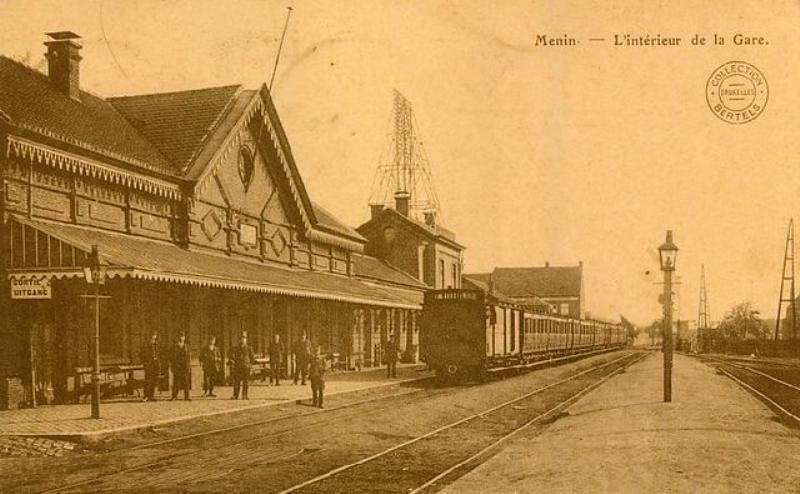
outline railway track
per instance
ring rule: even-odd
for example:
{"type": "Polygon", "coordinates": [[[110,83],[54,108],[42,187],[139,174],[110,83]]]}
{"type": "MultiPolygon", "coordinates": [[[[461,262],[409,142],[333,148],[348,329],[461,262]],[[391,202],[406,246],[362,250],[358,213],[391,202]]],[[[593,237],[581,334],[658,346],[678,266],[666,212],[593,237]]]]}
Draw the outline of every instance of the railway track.
{"type": "Polygon", "coordinates": [[[504,442],[525,430],[564,409],[620,371],[643,358],[649,354],[635,354],[625,356],[585,370],[539,388],[485,410],[468,416],[349,464],[344,465],[280,491],[280,494],[287,494],[300,491],[323,492],[366,492],[383,482],[390,482],[392,487],[386,491],[418,493],[436,489],[441,484],[474,464],[504,442]],[[446,466],[442,469],[441,457],[428,454],[432,448],[423,442],[432,440],[449,442],[452,434],[457,428],[472,427],[477,421],[483,432],[490,431],[492,437],[476,452],[464,458],[455,459],[445,459],[446,466]],[[579,387],[577,391],[571,390],[554,404],[536,412],[520,422],[512,419],[513,424],[509,424],[508,410],[518,411],[535,396],[563,385],[574,382],[608,367],[613,369],[598,380],[593,380],[587,385],[579,387]],[[398,466],[401,474],[387,480],[387,472],[398,472],[398,466]],[[422,462],[413,462],[412,458],[422,458],[422,462]],[[426,479],[419,483],[420,478],[426,479]]]}
{"type": "MultiPolygon", "coordinates": [[[[109,451],[103,454],[105,464],[118,465],[97,474],[91,473],[68,480],[43,492],[126,490],[169,490],[179,487],[222,490],[239,485],[241,477],[256,466],[271,468],[287,463],[290,469],[314,460],[325,451],[308,446],[305,436],[313,437],[321,430],[363,418],[366,414],[379,415],[402,405],[416,411],[416,405],[436,399],[451,400],[451,396],[468,388],[449,388],[441,389],[421,388],[359,400],[320,410],[315,410],[239,424],[109,451]]],[[[464,449],[473,455],[444,455],[447,465],[437,464],[438,471],[426,472],[422,478],[433,483],[416,482],[412,487],[428,489],[445,477],[449,478],[492,450],[496,446],[526,428],[547,419],[642,355],[627,354],[527,392],[522,395],[423,434],[409,438],[379,452],[355,461],[344,462],[338,457],[332,460],[337,467],[294,485],[259,484],[259,491],[265,486],[286,492],[301,490],[332,490],[330,484],[343,479],[343,475],[360,465],[362,474],[367,465],[371,471],[371,477],[385,483],[385,473],[380,470],[405,455],[423,453],[419,447],[434,439],[447,441],[447,436],[478,420],[491,430],[490,444],[485,439],[464,449]],[[536,398],[546,391],[558,394],[558,403],[546,409],[535,409],[536,398]],[[578,388],[567,386],[590,382],[578,388]],[[521,419],[519,409],[528,410],[521,419]],[[598,380],[597,372],[604,373],[598,380]]],[[[309,478],[308,473],[298,469],[293,475],[295,481],[309,478]]],[[[366,490],[374,490],[374,481],[366,490]]]]}
{"type": "Polygon", "coordinates": [[[718,371],[764,402],[788,421],[800,427],[800,366],[782,362],[745,360],[741,359],[732,359],[702,356],[701,360],[707,362],[713,362],[718,371]]]}
{"type": "MultiPolygon", "coordinates": [[[[383,394],[322,409],[315,408],[304,412],[281,415],[230,426],[217,428],[156,441],[119,448],[106,452],[104,456],[118,456],[141,450],[158,450],[166,446],[173,446],[180,443],[200,441],[227,433],[244,432],[246,437],[232,441],[226,441],[222,447],[228,449],[290,433],[317,427],[342,418],[340,412],[349,411],[384,401],[384,407],[392,407],[393,400],[406,398],[422,393],[428,396],[433,393],[444,394],[455,390],[438,390],[429,388],[403,389],[398,393],[383,394]],[[273,426],[282,422],[288,422],[295,419],[311,419],[308,423],[261,432],[257,430],[251,433],[246,429],[257,429],[266,426],[273,426]]],[[[75,482],[71,482],[41,492],[47,493],[66,492],[108,481],[116,477],[158,466],[195,454],[194,450],[163,454],[151,459],[75,482]]],[[[209,448],[220,448],[218,444],[204,444],[209,448]]],[[[425,378],[420,381],[433,383],[433,378],[425,378]]]]}

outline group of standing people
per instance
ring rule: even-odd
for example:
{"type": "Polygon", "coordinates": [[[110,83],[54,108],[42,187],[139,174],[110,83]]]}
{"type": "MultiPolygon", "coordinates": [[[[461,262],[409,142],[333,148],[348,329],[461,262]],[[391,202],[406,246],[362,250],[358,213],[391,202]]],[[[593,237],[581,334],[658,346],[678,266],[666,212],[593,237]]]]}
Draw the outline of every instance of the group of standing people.
{"type": "MultiPolygon", "coordinates": [[[[185,334],[181,333],[176,343],[166,352],[160,346],[158,332],[153,332],[149,341],[143,345],[141,353],[145,376],[144,395],[143,402],[154,400],[156,389],[166,370],[161,366],[166,353],[166,360],[173,375],[173,383],[170,400],[176,399],[179,391],[183,391],[184,400],[190,401],[189,391],[190,383],[191,357],[185,334]]],[[[310,380],[312,393],[312,405],[322,409],[323,405],[325,362],[320,352],[320,346],[312,347],[305,334],[292,345],[292,352],[295,356],[295,367],[293,375],[293,383],[306,385],[306,379],[310,380]]],[[[255,362],[255,354],[253,348],[249,345],[246,331],[241,333],[238,345],[232,348],[228,357],[228,365],[230,366],[233,391],[232,400],[248,399],[249,380],[252,366],[255,362]]],[[[216,338],[212,336],[200,352],[199,358],[203,374],[203,396],[215,397],[214,388],[217,381],[222,372],[222,353],[216,343],[216,338]]],[[[285,349],[277,332],[268,348],[270,360],[270,384],[280,386],[280,373],[285,349]]]]}
{"type": "MultiPolygon", "coordinates": [[[[294,385],[305,385],[307,379],[311,385],[313,407],[323,408],[325,362],[318,345],[312,346],[304,333],[292,346],[292,353],[295,358],[295,368],[292,376],[294,385]]],[[[256,362],[253,348],[248,344],[247,332],[242,332],[238,345],[232,348],[228,357],[233,388],[232,400],[248,399],[248,388],[252,365],[256,362]]],[[[175,344],[170,347],[166,353],[168,363],[173,375],[173,382],[170,400],[176,400],[179,391],[183,392],[184,400],[191,400],[189,394],[191,362],[191,356],[185,334],[181,333],[175,344]]],[[[145,373],[144,402],[154,400],[155,391],[164,372],[162,366],[164,352],[160,346],[158,332],[153,332],[149,341],[144,344],[141,353],[145,373]]],[[[223,362],[222,353],[216,343],[216,338],[212,336],[200,352],[199,358],[203,373],[203,397],[215,397],[214,388],[216,383],[223,371],[223,362]]],[[[276,332],[268,348],[270,363],[270,385],[280,386],[280,373],[283,360],[284,346],[276,332]]],[[[398,358],[398,346],[391,334],[384,347],[384,358],[387,368],[387,378],[395,378],[398,358]]]]}
{"type": "MultiPolygon", "coordinates": [[[[163,365],[164,359],[173,375],[173,381],[170,400],[176,400],[179,391],[183,392],[184,400],[191,401],[189,393],[190,386],[191,360],[191,352],[184,333],[180,334],[176,342],[165,352],[161,347],[158,333],[154,331],[151,335],[150,339],[142,348],[141,355],[145,374],[144,393],[143,402],[153,401],[161,378],[166,374],[166,369],[163,365]]],[[[203,396],[215,396],[213,392],[217,377],[221,371],[222,356],[220,351],[216,344],[216,338],[212,336],[200,354],[200,360],[204,375],[203,390],[203,396]]]]}

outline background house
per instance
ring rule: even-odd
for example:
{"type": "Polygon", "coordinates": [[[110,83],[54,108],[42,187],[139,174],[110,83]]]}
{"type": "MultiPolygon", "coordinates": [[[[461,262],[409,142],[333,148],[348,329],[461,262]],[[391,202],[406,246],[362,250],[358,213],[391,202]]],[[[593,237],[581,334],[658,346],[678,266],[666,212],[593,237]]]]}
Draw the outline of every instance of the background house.
{"type": "Polygon", "coordinates": [[[456,242],[454,233],[437,224],[435,212],[426,212],[424,223],[409,216],[408,195],[401,192],[395,194],[395,207],[372,206],[370,220],[358,227],[356,231],[366,239],[365,253],[380,259],[412,276],[432,289],[461,288],[461,281],[464,246],[456,242]]]}
{"type": "Polygon", "coordinates": [[[491,284],[499,291],[518,303],[523,304],[532,304],[538,300],[550,305],[552,313],[575,318],[585,318],[585,304],[583,274],[583,263],[579,262],[578,266],[550,266],[548,262],[542,267],[502,268],[496,268],[490,273],[465,274],[465,277],[486,284],[491,284]]]}

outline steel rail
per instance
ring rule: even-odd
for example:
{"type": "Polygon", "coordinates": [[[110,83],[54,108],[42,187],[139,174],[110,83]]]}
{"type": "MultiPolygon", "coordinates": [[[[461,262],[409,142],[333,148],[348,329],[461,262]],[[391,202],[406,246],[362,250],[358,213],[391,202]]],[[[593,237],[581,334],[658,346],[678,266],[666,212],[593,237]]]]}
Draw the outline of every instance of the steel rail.
{"type": "Polygon", "coordinates": [[[729,372],[721,368],[718,368],[722,373],[744,388],[756,395],[796,421],[800,423],[800,417],[799,417],[791,412],[763,393],[752,386],[746,383],[729,372]]]}
{"type": "Polygon", "coordinates": [[[360,465],[368,463],[395,451],[462,424],[484,416],[495,411],[523,400],[554,387],[560,385],[597,370],[607,367],[620,361],[631,357],[630,353],[624,356],[594,367],[590,368],[536,389],[532,391],[477,413],[468,416],[398,444],[352,463],[341,466],[288,488],[279,492],[279,494],[288,494],[319,482],[360,465]]]}
{"type": "Polygon", "coordinates": [[[791,388],[795,390],[800,391],[800,386],[794,385],[790,383],[784,381],[766,373],[753,368],[747,365],[740,364],[729,361],[723,359],[713,358],[707,358],[708,360],[712,360],[720,363],[724,365],[728,365],[732,367],[742,369],[760,375],[773,381],[784,386],[791,388]]]}
{"type": "MultiPolygon", "coordinates": [[[[332,407],[313,410],[296,414],[278,416],[263,420],[257,421],[185,435],[160,441],[124,448],[107,451],[108,455],[143,449],[150,449],[165,445],[186,441],[194,439],[268,424],[298,418],[341,410],[385,400],[413,395],[423,391],[423,388],[407,392],[369,398],[332,407]]],[[[42,491],[44,493],[62,492],[96,483],[113,476],[132,472],[160,464],[166,461],[193,454],[195,452],[186,452],[161,457],[153,461],[106,473],[81,481],[42,491]]],[[[302,427],[289,430],[275,431],[225,445],[225,449],[255,441],[313,427],[334,419],[326,416],[326,420],[315,422],[302,427]]],[[[417,381],[433,379],[428,377],[417,381]]]]}
{"type": "Polygon", "coordinates": [[[467,465],[504,442],[518,434],[532,425],[551,415],[556,411],[573,404],[581,397],[604,383],[622,370],[638,362],[651,354],[645,352],[644,354],[616,369],[596,382],[590,384],[568,398],[529,420],[521,426],[517,428],[488,445],[468,458],[450,467],[425,483],[409,492],[409,494],[417,494],[430,487],[453,472],[467,465]]]}
{"type": "MultiPolygon", "coordinates": [[[[130,451],[152,449],[162,446],[249,428],[299,418],[351,408],[371,403],[414,395],[426,390],[424,388],[410,391],[368,398],[323,409],[316,409],[295,414],[282,415],[261,420],[189,434],[154,442],[110,450],[104,453],[110,455],[124,453],[130,451]]],[[[137,471],[194,453],[187,452],[162,456],[153,461],[98,475],[88,479],[42,491],[46,493],[67,491],[100,482],[114,476],[137,471]]],[[[315,427],[335,419],[335,417],[326,417],[326,419],[289,430],[274,431],[232,443],[226,444],[223,448],[227,449],[271,437],[315,427]]],[[[630,356],[630,354],[615,360],[575,375],[568,379],[573,379],[586,373],[606,366],[630,356]]],[[[421,382],[435,379],[432,376],[396,384],[397,386],[410,382],[421,382]]],[[[535,394],[558,383],[554,383],[531,393],[535,394]]],[[[457,392],[453,388],[445,390],[445,394],[457,392]]],[[[493,410],[488,410],[482,413],[488,413],[493,410]]]]}

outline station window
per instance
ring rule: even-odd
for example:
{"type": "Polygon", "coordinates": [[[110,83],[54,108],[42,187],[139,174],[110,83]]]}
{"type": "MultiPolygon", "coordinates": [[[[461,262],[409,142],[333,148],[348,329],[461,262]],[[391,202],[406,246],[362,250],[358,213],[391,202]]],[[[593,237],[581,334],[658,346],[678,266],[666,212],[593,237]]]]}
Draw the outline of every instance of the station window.
{"type": "Polygon", "coordinates": [[[445,263],[443,259],[439,259],[439,268],[440,288],[442,289],[446,288],[446,280],[445,267],[445,263]]]}
{"type": "Polygon", "coordinates": [[[564,303],[560,304],[560,309],[559,313],[562,315],[569,315],[569,304],[567,303],[564,303]]]}

